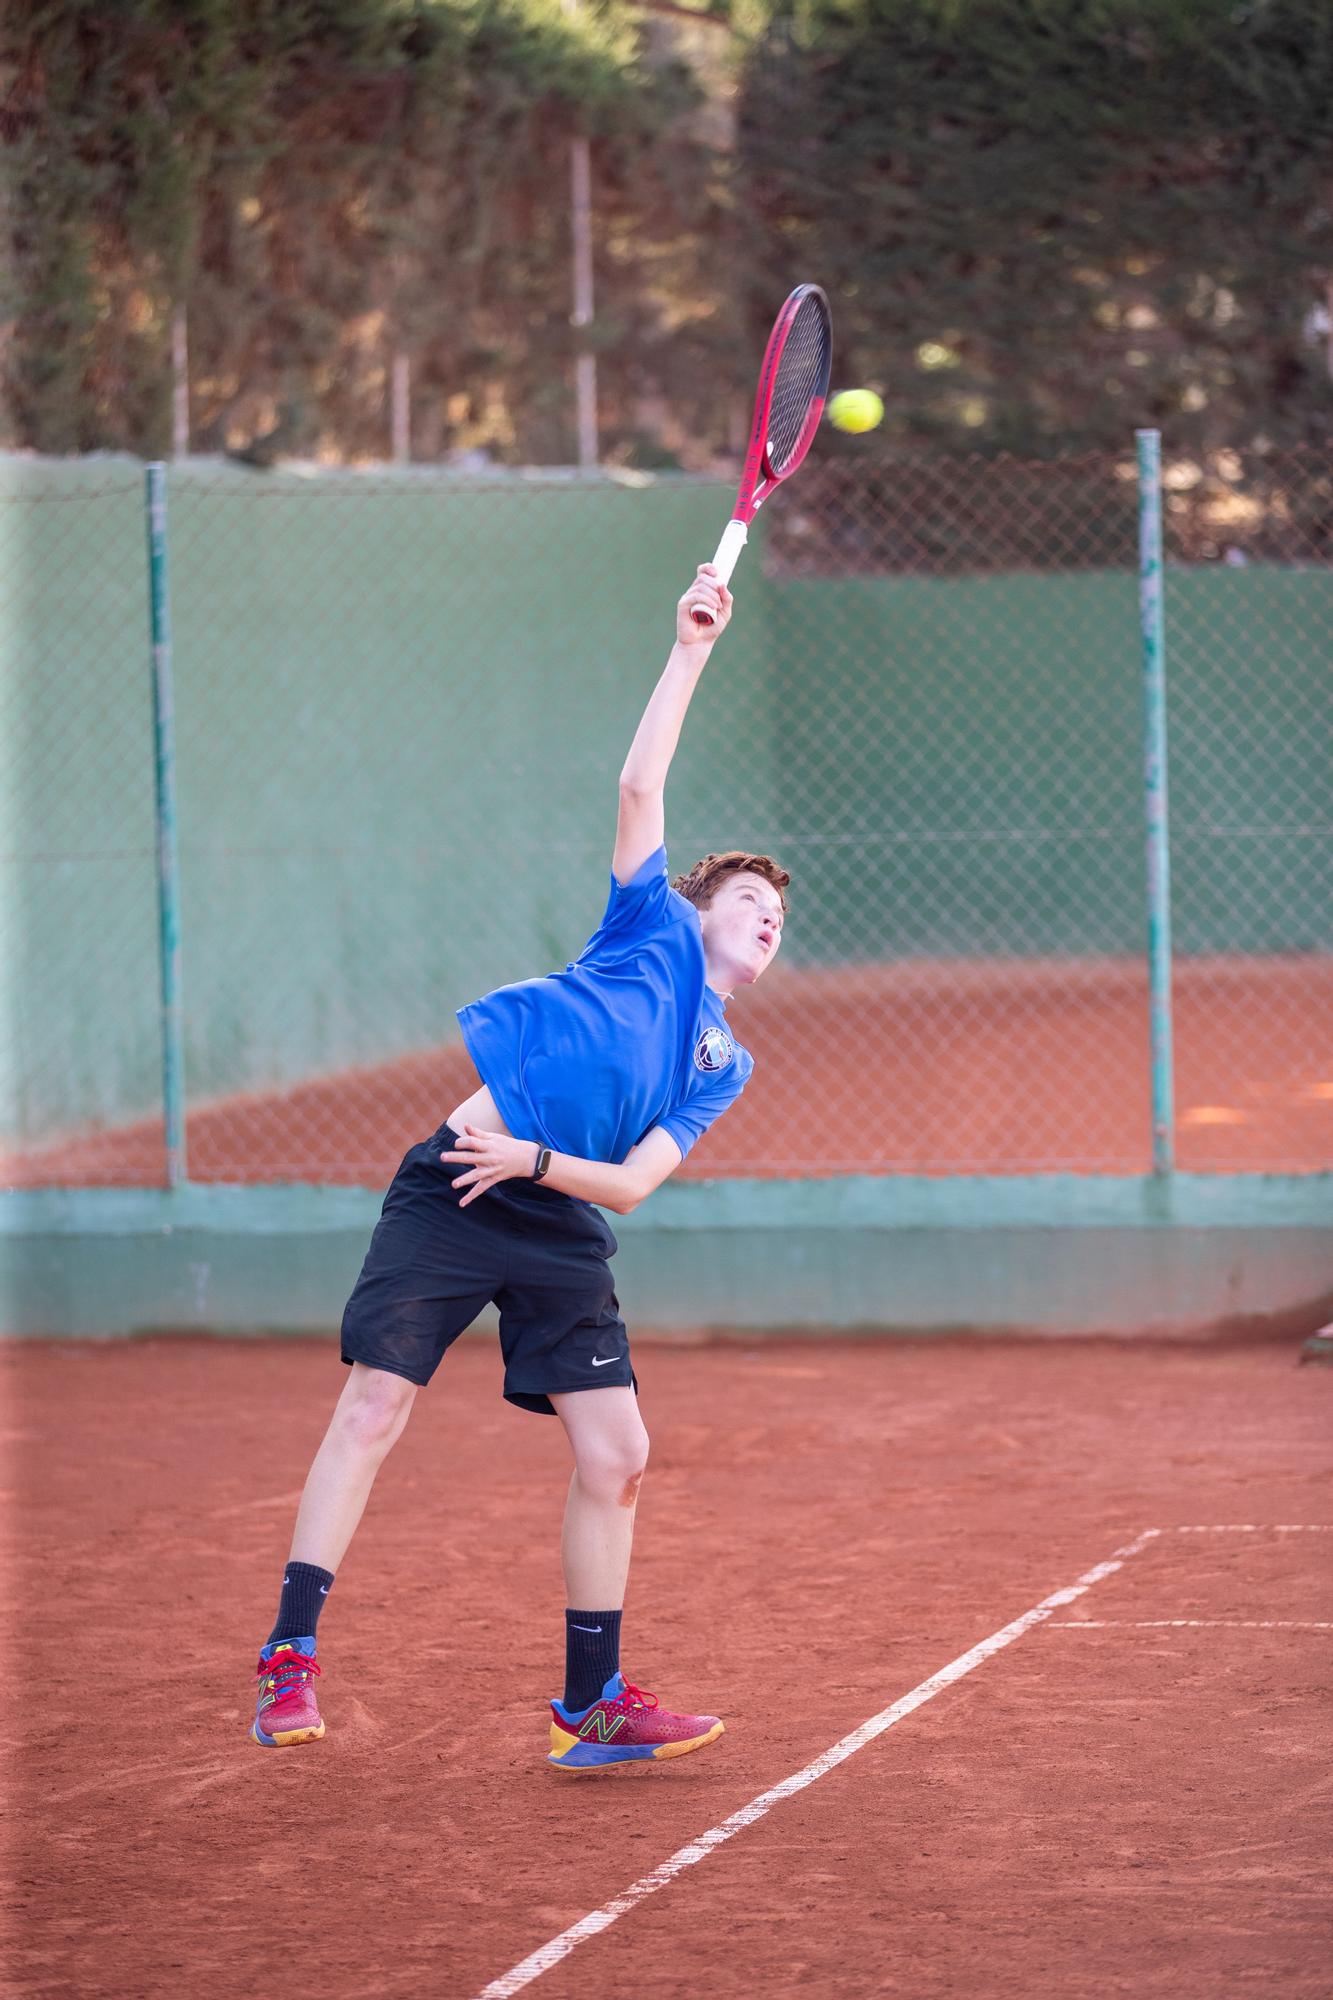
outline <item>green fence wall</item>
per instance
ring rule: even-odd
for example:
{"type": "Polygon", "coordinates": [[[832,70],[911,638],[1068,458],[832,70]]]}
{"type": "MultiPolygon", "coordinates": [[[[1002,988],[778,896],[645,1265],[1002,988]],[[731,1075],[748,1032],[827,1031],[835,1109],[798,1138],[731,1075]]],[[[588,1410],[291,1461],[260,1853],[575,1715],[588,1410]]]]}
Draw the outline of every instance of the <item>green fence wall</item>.
{"type": "MultiPolygon", "coordinates": [[[[1140,953],[1145,947],[1142,704],[1135,575],[1080,571],[998,576],[805,579],[767,584],[767,624],[782,725],[779,780],[784,798],[818,804],[820,839],[800,841],[801,895],[823,913],[815,950],[793,925],[792,945],[824,963],[863,957],[869,893],[900,957],[1140,953]],[[889,718],[872,727],[872,702],[889,718]]],[[[1333,758],[1333,571],[1213,567],[1167,572],[1167,643],[1173,908],[1177,950],[1187,953],[1278,953],[1328,949],[1327,805],[1333,758]]]]}
{"type": "MultiPolygon", "coordinates": [[[[180,803],[191,1090],[204,1095],[317,1073],[447,1039],[455,1007],[500,982],[528,976],[575,956],[601,913],[614,834],[617,774],[640,710],[672,643],[675,599],[726,512],[717,492],[688,487],[379,492],[370,503],[354,493],[271,490],[271,498],[174,481],[173,530],[180,803]]],[[[739,837],[749,837],[773,807],[767,650],[760,602],[727,647],[725,684],[706,687],[673,785],[673,854],[729,832],[724,714],[741,700],[760,718],[739,837]]]]}
{"type": "Polygon", "coordinates": [[[1167,657],[1169,728],[1189,754],[1173,758],[1171,829],[1175,947],[1180,954],[1328,951],[1333,898],[1328,829],[1333,775],[1333,568],[1210,567],[1167,571],[1167,657]]]}
{"type": "MultiPolygon", "coordinates": [[[[192,1100],[333,1071],[448,1039],[461,1002],[577,954],[604,904],[616,814],[616,776],[639,713],[673,639],[675,596],[714,544],[732,495],[714,483],[476,486],[417,478],[370,494],[353,478],[261,477],[172,471],[169,506],[188,1090],[192,1100]]],[[[9,490],[43,502],[8,509],[31,580],[6,622],[4,700],[30,781],[11,803],[8,1073],[1,1086],[6,1134],[18,1140],[152,1113],[159,1103],[151,715],[141,469],[11,468],[9,490]]],[[[671,852],[681,866],[709,847],[768,839],[776,816],[776,731],[763,594],[755,561],[746,618],[727,639],[726,669],[703,688],[673,782],[671,852]],[[747,774],[742,797],[728,777],[740,726],[747,774]]]]}
{"type": "Polygon", "coordinates": [[[1067,574],[797,580],[779,585],[775,665],[785,725],[783,783],[790,793],[833,801],[825,837],[802,854],[802,891],[824,912],[817,956],[827,961],[865,957],[867,895],[875,898],[898,956],[1076,955],[1141,949],[1144,933],[1141,685],[1138,661],[1136,577],[1091,571],[1067,574]],[[880,726],[865,712],[874,702],[888,719],[880,726]]]}
{"type": "Polygon", "coordinates": [[[142,467],[116,462],[53,467],[10,461],[0,485],[0,725],[9,750],[7,782],[0,791],[0,1127],[16,1140],[121,1118],[157,1104],[160,1086],[151,677],[147,616],[147,564],[142,467]]]}
{"type": "MultiPolygon", "coordinates": [[[[581,947],[605,897],[619,761],[670,641],[674,595],[713,543],[732,496],[722,483],[508,481],[312,479],[212,470],[172,472],[170,504],[188,1081],[191,1100],[338,1070],[448,1038],[456,1005],[493,985],[563,961],[581,947]]],[[[1139,668],[1134,577],[1096,572],[957,578],[778,579],[753,548],[736,580],[741,610],[692,713],[669,799],[672,860],[741,842],[776,849],[798,875],[789,949],[808,964],[866,957],[866,903],[903,956],[1138,951],[1143,937],[1139,668]]],[[[5,727],[18,731],[21,780],[5,806],[5,1026],[0,1118],[18,1141],[151,1113],[159,1093],[150,690],[141,467],[114,464],[6,468],[0,562],[17,578],[3,626],[5,727]]],[[[1178,941],[1186,951],[1302,951],[1325,924],[1318,845],[1302,845],[1298,805],[1324,788],[1333,733],[1333,677],[1317,636],[1328,631],[1329,572],[1207,569],[1168,576],[1172,725],[1195,749],[1171,764],[1178,941]],[[1263,747],[1232,784],[1227,753],[1238,730],[1263,747]],[[1247,869],[1243,917],[1228,885],[1247,869]],[[1210,676],[1221,633],[1226,677],[1210,676]]]]}

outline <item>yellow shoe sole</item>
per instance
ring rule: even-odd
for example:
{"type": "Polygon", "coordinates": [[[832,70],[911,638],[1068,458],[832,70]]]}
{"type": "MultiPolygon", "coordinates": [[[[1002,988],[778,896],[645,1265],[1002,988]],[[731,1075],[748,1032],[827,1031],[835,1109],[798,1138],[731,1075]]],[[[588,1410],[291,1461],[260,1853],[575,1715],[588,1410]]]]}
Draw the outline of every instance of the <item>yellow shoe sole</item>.
{"type": "Polygon", "coordinates": [[[285,1747],[322,1739],[325,1734],[325,1724],[321,1721],[318,1725],[289,1731],[280,1731],[267,1738],[260,1735],[258,1723],[252,1724],[251,1737],[262,1747],[285,1747]]]}
{"type": "Polygon", "coordinates": [[[719,1720],[709,1731],[695,1738],[652,1745],[634,1745],[618,1751],[614,1743],[604,1745],[584,1741],[553,1723],[550,1730],[551,1746],[547,1761],[559,1770],[581,1774],[616,1768],[629,1764],[663,1760],[684,1755],[710,1744],[724,1733],[724,1724],[719,1720]]]}
{"type": "Polygon", "coordinates": [[[719,1720],[712,1729],[700,1737],[678,1742],[665,1743],[654,1748],[653,1759],[665,1759],[682,1755],[706,1746],[726,1731],[724,1724],[719,1720]]]}

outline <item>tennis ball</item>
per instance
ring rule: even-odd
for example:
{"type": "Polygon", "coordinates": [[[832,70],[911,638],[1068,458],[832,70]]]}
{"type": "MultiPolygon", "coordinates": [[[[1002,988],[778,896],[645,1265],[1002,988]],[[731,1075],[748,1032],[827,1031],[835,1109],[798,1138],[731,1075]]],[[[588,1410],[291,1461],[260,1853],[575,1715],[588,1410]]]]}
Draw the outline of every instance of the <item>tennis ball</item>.
{"type": "Polygon", "coordinates": [[[881,397],[873,390],[862,388],[841,391],[832,398],[828,406],[828,417],[835,427],[845,432],[862,433],[875,428],[883,419],[884,407],[881,397]]]}

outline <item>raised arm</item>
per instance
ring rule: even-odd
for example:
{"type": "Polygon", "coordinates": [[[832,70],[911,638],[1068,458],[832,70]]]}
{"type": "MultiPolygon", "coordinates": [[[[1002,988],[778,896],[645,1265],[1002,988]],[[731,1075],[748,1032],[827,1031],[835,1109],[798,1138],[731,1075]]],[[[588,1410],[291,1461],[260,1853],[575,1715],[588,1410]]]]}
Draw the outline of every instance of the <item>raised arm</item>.
{"type": "Polygon", "coordinates": [[[714,643],[729,622],[733,600],[728,588],[718,581],[712,564],[704,564],[677,606],[676,642],[641,719],[620,777],[617,835],[612,867],[617,881],[627,883],[664,839],[664,787],[687,709],[714,643]],[[715,622],[701,627],[691,615],[696,604],[708,608],[715,622]]]}

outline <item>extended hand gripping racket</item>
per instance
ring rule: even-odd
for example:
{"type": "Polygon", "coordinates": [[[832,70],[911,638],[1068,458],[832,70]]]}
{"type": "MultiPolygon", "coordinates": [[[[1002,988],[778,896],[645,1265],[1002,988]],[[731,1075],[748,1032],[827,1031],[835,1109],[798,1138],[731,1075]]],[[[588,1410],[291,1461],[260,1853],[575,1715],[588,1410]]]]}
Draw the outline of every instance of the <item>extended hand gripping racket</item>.
{"type": "MultiPolygon", "coordinates": [[[[775,486],[794,472],[806,455],[818,427],[828,389],[831,363],[831,317],[827,299],[820,286],[803,283],[790,294],[779,314],[769,338],[760,373],[754,419],[734,514],[723,534],[714,561],[720,582],[728,583],[747,538],[749,523],[775,486]]],[[[711,625],[714,619],[706,609],[696,608],[692,613],[697,624],[711,625]]]]}

